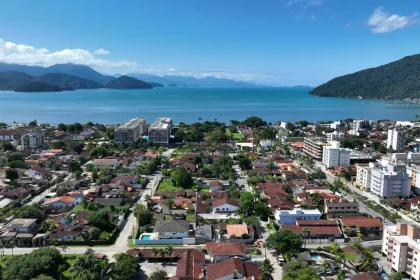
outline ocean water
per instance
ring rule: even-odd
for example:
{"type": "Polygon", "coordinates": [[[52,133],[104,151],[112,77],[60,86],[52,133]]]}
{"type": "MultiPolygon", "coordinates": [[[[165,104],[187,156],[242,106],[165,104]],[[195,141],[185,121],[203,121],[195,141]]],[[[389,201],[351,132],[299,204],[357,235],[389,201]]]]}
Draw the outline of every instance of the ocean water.
{"type": "Polygon", "coordinates": [[[146,118],[148,123],[152,122],[158,117],[172,117],[175,123],[182,122],[192,122],[218,119],[218,121],[242,120],[250,116],[256,115],[268,121],[290,121],[307,120],[312,122],[353,118],[411,120],[420,114],[420,104],[389,101],[376,101],[355,99],[333,98],[323,98],[309,95],[307,89],[291,88],[157,88],[152,90],[116,90],[110,89],[82,90],[54,93],[32,93],[0,92],[0,122],[28,122],[34,119],[41,123],[49,123],[53,124],[78,122],[83,123],[89,121],[110,124],[122,123],[131,118],[136,117],[146,118]]]}

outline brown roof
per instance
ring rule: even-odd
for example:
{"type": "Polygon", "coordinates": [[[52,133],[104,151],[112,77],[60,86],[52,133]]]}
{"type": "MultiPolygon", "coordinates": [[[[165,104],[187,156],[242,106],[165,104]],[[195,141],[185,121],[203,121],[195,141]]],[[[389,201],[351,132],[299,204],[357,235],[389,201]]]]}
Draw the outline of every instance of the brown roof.
{"type": "Polygon", "coordinates": [[[45,175],[46,174],[50,175],[53,173],[49,170],[45,169],[40,166],[36,165],[38,166],[33,166],[31,169],[37,172],[45,175]]]}
{"type": "Polygon", "coordinates": [[[245,275],[246,275],[246,273],[243,261],[239,259],[235,258],[231,258],[214,264],[210,264],[207,268],[207,279],[209,280],[213,280],[221,278],[234,273],[236,270],[238,274],[245,275]]]}
{"type": "Polygon", "coordinates": [[[300,226],[337,226],[338,224],[337,220],[298,220],[297,223],[300,226]]]}
{"type": "Polygon", "coordinates": [[[383,280],[383,278],[377,275],[370,273],[364,272],[366,273],[364,273],[351,277],[350,280],[383,280]]]}
{"type": "Polygon", "coordinates": [[[341,224],[344,226],[348,226],[367,227],[383,227],[383,222],[378,218],[357,217],[356,217],[343,217],[339,220],[341,220],[341,224]]]}
{"type": "Polygon", "coordinates": [[[238,201],[233,199],[227,198],[223,198],[221,199],[217,199],[212,202],[213,209],[214,207],[218,207],[225,204],[229,204],[238,207],[240,206],[238,201]]]}
{"type": "Polygon", "coordinates": [[[213,181],[209,183],[210,188],[211,187],[216,186],[223,186],[223,183],[219,181],[215,180],[217,181],[213,181]]]}
{"type": "Polygon", "coordinates": [[[269,198],[268,203],[271,208],[283,210],[291,210],[295,208],[294,203],[286,199],[275,197],[277,198],[270,199],[269,198]]]}
{"type": "Polygon", "coordinates": [[[351,246],[346,246],[342,248],[342,250],[345,254],[346,253],[357,255],[362,255],[362,253],[358,250],[351,246]]]}
{"type": "Polygon", "coordinates": [[[45,201],[42,205],[48,205],[57,202],[61,202],[63,203],[72,205],[73,201],[73,199],[71,197],[67,196],[61,196],[63,197],[58,197],[49,199],[45,201]]]}
{"type": "Polygon", "coordinates": [[[235,256],[246,255],[244,245],[243,243],[221,243],[209,242],[207,243],[206,244],[206,250],[208,250],[211,255],[226,255],[235,256]]]}
{"type": "Polygon", "coordinates": [[[282,224],[281,229],[287,229],[292,231],[296,233],[297,234],[301,234],[303,228],[308,228],[312,236],[313,235],[341,235],[341,232],[338,226],[339,225],[333,226],[304,226],[306,227],[295,225],[283,225],[282,224]]]}
{"type": "Polygon", "coordinates": [[[241,237],[244,234],[248,234],[248,228],[246,224],[227,224],[226,227],[227,233],[229,236],[234,235],[237,237],[241,237]]]}
{"type": "Polygon", "coordinates": [[[191,279],[199,279],[199,274],[203,272],[204,268],[205,260],[205,256],[204,252],[198,251],[194,249],[187,249],[180,257],[177,263],[176,277],[194,277],[191,279]]]}
{"type": "Polygon", "coordinates": [[[254,280],[261,280],[263,279],[260,271],[258,266],[252,263],[246,262],[245,261],[244,265],[247,277],[254,277],[254,280]]]}

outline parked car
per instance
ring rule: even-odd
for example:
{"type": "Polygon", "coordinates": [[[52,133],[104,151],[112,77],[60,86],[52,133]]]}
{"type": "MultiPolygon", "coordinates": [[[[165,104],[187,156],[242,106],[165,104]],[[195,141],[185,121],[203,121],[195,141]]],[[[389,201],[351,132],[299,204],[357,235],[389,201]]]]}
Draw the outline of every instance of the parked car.
{"type": "Polygon", "coordinates": [[[129,234],[128,239],[131,239],[132,237],[132,235],[130,235],[129,234]]]}

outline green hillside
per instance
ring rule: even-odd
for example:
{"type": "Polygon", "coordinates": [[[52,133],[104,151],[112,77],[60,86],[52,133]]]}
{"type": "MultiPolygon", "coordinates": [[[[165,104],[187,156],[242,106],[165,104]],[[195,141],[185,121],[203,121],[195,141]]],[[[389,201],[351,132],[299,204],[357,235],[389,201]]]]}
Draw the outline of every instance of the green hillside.
{"type": "Polygon", "coordinates": [[[416,98],[420,98],[420,55],[408,56],[400,60],[378,67],[364,70],[351,74],[335,78],[324,84],[317,87],[310,91],[310,94],[327,97],[339,97],[356,98],[360,97],[368,99],[393,99],[416,98]]]}
{"type": "Polygon", "coordinates": [[[0,72],[0,90],[14,90],[19,87],[28,82],[33,80],[34,77],[31,76],[27,74],[15,71],[8,71],[6,72],[0,72]]]}
{"type": "Polygon", "coordinates": [[[118,78],[113,80],[105,85],[106,88],[117,89],[149,89],[153,88],[151,85],[145,82],[131,77],[126,76],[122,76],[118,78]]]}
{"type": "Polygon", "coordinates": [[[101,84],[97,82],[90,80],[71,75],[60,73],[48,73],[36,78],[36,80],[42,82],[56,85],[62,88],[86,89],[93,89],[101,88],[105,87],[101,84]]]}
{"type": "Polygon", "coordinates": [[[40,82],[32,81],[34,82],[29,82],[15,89],[15,92],[58,92],[63,90],[59,87],[55,85],[43,83],[44,82],[40,82]]]}

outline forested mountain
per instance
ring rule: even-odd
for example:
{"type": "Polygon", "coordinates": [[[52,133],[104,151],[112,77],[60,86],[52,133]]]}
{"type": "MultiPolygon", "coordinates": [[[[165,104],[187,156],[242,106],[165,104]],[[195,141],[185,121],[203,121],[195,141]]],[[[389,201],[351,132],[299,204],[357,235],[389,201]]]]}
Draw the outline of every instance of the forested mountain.
{"type": "Polygon", "coordinates": [[[49,73],[61,73],[71,75],[90,80],[94,81],[101,84],[105,84],[116,78],[109,76],[103,75],[88,66],[69,63],[65,64],[56,64],[48,67],[32,66],[13,64],[9,64],[0,62],[0,72],[9,71],[16,71],[25,73],[32,76],[40,76],[49,73]]]}
{"type": "Polygon", "coordinates": [[[14,90],[18,88],[24,84],[34,79],[34,77],[24,73],[20,72],[13,71],[9,71],[7,72],[0,72],[0,90],[14,90]]]}
{"type": "Polygon", "coordinates": [[[153,88],[151,85],[145,82],[132,77],[124,76],[122,76],[110,82],[105,85],[106,88],[117,89],[149,89],[153,88]]]}
{"type": "Polygon", "coordinates": [[[39,77],[31,76],[27,74],[20,72],[12,71],[7,72],[0,72],[0,90],[15,90],[19,88],[29,82],[39,82],[43,83],[57,86],[64,90],[75,89],[84,89],[103,88],[103,85],[93,81],[78,77],[61,73],[53,73],[45,74],[39,77]]]}
{"type": "Polygon", "coordinates": [[[368,99],[393,99],[416,98],[420,98],[420,55],[408,56],[400,60],[378,67],[364,70],[351,74],[335,78],[324,84],[313,89],[309,94],[328,97],[341,97],[356,98],[360,97],[368,99]]]}
{"type": "Polygon", "coordinates": [[[63,88],[86,89],[93,89],[101,88],[105,87],[101,84],[97,82],[90,80],[74,76],[61,73],[48,73],[36,78],[36,81],[45,82],[43,83],[53,84],[63,88]]]}
{"type": "Polygon", "coordinates": [[[62,89],[56,85],[48,84],[42,82],[32,81],[34,82],[29,82],[15,89],[16,92],[57,92],[62,91],[62,89]]]}

